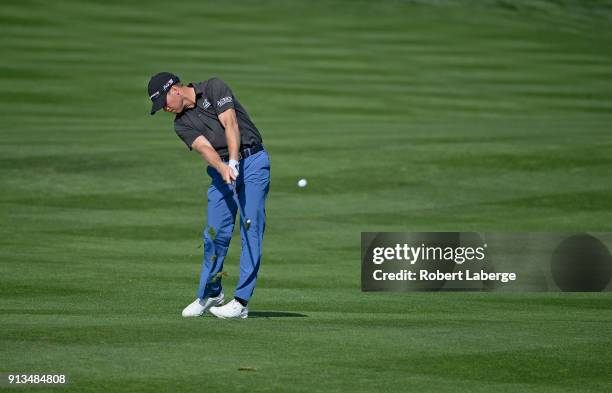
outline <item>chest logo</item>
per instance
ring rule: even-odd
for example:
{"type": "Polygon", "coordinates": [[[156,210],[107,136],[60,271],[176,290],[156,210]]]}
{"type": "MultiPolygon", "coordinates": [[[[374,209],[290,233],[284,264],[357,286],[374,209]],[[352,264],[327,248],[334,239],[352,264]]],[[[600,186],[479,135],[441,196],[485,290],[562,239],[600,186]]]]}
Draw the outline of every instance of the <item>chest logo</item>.
{"type": "Polygon", "coordinates": [[[206,99],[205,99],[202,105],[203,107],[203,109],[208,109],[211,105],[211,103],[206,99]]]}

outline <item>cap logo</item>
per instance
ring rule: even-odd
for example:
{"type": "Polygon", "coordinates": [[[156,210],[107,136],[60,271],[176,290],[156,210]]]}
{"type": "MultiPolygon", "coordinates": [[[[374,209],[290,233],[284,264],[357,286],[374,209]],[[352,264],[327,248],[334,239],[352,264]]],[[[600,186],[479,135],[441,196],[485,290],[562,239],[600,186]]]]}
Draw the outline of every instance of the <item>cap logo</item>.
{"type": "Polygon", "coordinates": [[[160,95],[160,92],[158,91],[156,92],[152,95],[150,97],[151,100],[153,100],[158,96],[160,95]]]}
{"type": "Polygon", "coordinates": [[[174,83],[173,79],[169,79],[167,83],[163,85],[163,90],[165,91],[174,83]]]}

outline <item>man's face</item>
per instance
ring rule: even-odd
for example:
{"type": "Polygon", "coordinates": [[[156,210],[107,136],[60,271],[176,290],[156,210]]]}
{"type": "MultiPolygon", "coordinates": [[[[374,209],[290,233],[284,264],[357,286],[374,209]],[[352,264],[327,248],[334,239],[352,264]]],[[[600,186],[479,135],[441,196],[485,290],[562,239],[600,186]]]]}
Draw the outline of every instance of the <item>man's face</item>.
{"type": "Polygon", "coordinates": [[[181,96],[179,88],[176,86],[172,86],[170,90],[166,96],[166,104],[163,109],[167,112],[178,113],[182,112],[184,107],[183,101],[183,97],[181,96]]]}

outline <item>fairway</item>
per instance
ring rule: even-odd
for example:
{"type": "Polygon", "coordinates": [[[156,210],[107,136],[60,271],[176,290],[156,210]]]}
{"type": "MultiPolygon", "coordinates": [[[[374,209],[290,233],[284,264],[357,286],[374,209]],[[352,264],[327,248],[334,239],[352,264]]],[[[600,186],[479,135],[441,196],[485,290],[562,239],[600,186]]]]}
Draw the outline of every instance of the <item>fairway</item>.
{"type": "MultiPolygon", "coordinates": [[[[74,1],[7,1],[2,2],[0,84],[0,373],[65,373],[71,383],[61,388],[30,387],[5,391],[69,392],[607,392],[612,391],[612,295],[608,293],[366,293],[360,291],[360,232],[393,231],[612,231],[612,1],[315,1],[310,3],[261,1],[214,2],[74,1]],[[206,192],[209,182],[204,161],[175,135],[170,114],[149,115],[148,78],[159,71],[173,71],[185,82],[198,82],[216,76],[228,82],[261,132],[272,165],[263,260],[247,321],[181,317],[181,310],[195,299],[202,257],[202,232],[206,219],[206,192]],[[306,188],[296,187],[302,177],[309,181],[306,188]]],[[[225,266],[224,291],[231,297],[238,275],[240,236],[236,230],[225,266]]]]}

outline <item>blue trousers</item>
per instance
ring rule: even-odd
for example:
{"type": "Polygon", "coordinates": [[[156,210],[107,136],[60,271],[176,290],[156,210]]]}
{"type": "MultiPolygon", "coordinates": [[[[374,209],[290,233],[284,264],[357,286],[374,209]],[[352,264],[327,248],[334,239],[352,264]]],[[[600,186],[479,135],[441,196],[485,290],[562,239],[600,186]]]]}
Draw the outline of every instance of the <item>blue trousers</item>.
{"type": "Polygon", "coordinates": [[[240,212],[240,229],[242,244],[240,259],[240,273],[234,296],[248,301],[253,294],[262,256],[262,244],[266,221],[265,203],[269,189],[270,175],[270,165],[268,153],[265,149],[240,161],[239,176],[235,184],[226,184],[217,170],[209,166],[206,171],[212,180],[208,190],[207,224],[203,232],[204,244],[204,254],[197,297],[202,298],[220,292],[222,288],[222,278],[220,274],[229,248],[237,213],[240,212]]]}

